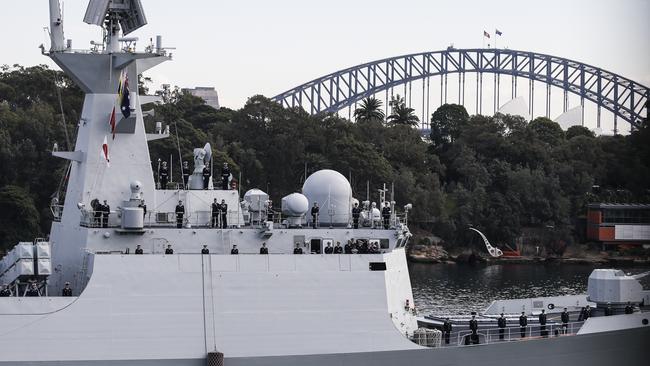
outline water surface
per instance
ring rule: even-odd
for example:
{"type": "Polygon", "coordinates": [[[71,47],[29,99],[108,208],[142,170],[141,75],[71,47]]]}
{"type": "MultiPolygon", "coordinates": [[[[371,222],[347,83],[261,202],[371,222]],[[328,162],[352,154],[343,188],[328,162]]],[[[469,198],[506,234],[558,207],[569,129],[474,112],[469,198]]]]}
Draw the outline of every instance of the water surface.
{"type": "MultiPolygon", "coordinates": [[[[466,314],[472,311],[482,312],[493,300],[545,296],[572,295],[586,293],[588,277],[595,267],[584,265],[550,264],[546,265],[538,264],[461,265],[410,263],[409,268],[415,303],[421,315],[436,314],[466,314]]],[[[635,274],[650,270],[650,268],[631,267],[622,269],[627,273],[635,274]]],[[[641,280],[645,289],[650,289],[650,275],[641,280]]]]}

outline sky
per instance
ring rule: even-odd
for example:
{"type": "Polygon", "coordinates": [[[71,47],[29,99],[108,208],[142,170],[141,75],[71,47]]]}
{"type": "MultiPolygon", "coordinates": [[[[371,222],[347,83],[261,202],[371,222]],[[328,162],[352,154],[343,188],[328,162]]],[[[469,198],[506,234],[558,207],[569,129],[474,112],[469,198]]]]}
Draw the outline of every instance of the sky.
{"type": "MultiPolygon", "coordinates": [[[[219,91],[221,105],[239,109],[251,95],[262,94],[270,97],[308,81],[343,68],[382,58],[417,52],[441,50],[452,44],[458,48],[483,47],[483,30],[494,35],[495,27],[504,33],[495,46],[545,53],[591,64],[622,75],[645,85],[650,85],[650,21],[650,0],[556,0],[534,1],[510,0],[403,0],[397,1],[371,0],[250,0],[230,1],[208,0],[142,0],[149,25],[129,35],[140,37],[138,48],[143,49],[155,35],[163,35],[165,46],[174,47],[172,60],[148,72],[156,89],[163,83],[182,87],[213,86],[219,91]]],[[[37,45],[50,43],[43,28],[48,24],[48,0],[21,0],[2,7],[0,21],[3,49],[0,53],[0,64],[54,65],[49,59],[41,55],[37,45]]],[[[68,0],[64,2],[65,37],[73,39],[73,48],[88,48],[90,40],[101,40],[100,28],[82,23],[88,0],[68,0]]]]}

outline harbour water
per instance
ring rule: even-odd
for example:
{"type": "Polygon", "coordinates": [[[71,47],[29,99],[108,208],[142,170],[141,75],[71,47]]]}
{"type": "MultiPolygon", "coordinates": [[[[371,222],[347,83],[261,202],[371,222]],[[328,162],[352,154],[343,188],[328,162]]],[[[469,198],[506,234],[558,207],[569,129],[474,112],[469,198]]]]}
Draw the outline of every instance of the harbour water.
{"type": "MultiPolygon", "coordinates": [[[[421,315],[436,314],[467,314],[472,311],[482,312],[493,300],[545,296],[570,295],[586,293],[588,277],[595,267],[584,265],[553,264],[545,265],[518,264],[478,265],[455,265],[410,263],[409,267],[415,303],[421,315]]],[[[624,272],[635,274],[650,270],[648,267],[624,267],[624,272]]],[[[641,281],[645,289],[650,288],[650,275],[641,281]]]]}

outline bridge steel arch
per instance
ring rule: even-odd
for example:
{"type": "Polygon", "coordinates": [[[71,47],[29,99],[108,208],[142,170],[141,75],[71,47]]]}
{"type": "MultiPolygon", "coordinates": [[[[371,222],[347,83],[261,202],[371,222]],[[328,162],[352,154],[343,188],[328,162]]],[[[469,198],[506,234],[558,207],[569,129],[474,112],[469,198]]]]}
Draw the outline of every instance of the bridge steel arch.
{"type": "Polygon", "coordinates": [[[533,81],[547,83],[547,116],[550,111],[550,87],[555,86],[564,90],[564,112],[568,105],[568,92],[580,96],[583,107],[585,99],[595,103],[598,107],[598,124],[600,128],[600,107],[610,111],[614,114],[614,124],[617,117],[629,123],[632,128],[638,128],[648,113],[649,88],[639,83],[619,75],[594,66],[563,58],[539,53],[504,49],[460,49],[450,48],[446,50],[405,55],[383,59],[344,69],[316,79],[277,95],[271,99],[286,107],[303,107],[312,114],[336,112],[350,106],[364,98],[406,83],[435,76],[472,72],[482,74],[510,75],[515,78],[514,86],[516,91],[516,77],[530,78],[529,97],[532,113],[533,81]]]}

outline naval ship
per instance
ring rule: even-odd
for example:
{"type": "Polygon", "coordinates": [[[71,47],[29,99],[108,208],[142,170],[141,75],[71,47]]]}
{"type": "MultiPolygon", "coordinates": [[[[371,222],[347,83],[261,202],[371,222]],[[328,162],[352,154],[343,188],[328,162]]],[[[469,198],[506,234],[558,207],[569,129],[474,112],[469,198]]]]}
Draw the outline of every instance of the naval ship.
{"type": "MultiPolygon", "coordinates": [[[[583,365],[647,365],[650,357],[648,315],[642,312],[590,318],[559,335],[519,337],[509,335],[504,340],[479,337],[479,344],[465,345],[455,339],[442,346],[440,331],[419,329],[405,253],[411,235],[407,224],[409,204],[400,209],[382,193],[375,206],[367,200],[361,203],[360,227],[354,228],[350,211],[355,201],[347,178],[332,170],[318,171],[305,180],[302,190],[284,198],[279,215],[269,215],[268,193],[253,189],[242,196],[235,189],[214,189],[215,181],[205,186],[200,172],[211,160],[210,146],[194,149],[194,171],[187,183],[172,189],[157,189],[147,143],[170,135],[165,127],[146,132],[141,105],[146,99],[128,89],[128,80],[135,81],[140,74],[171,58],[160,37],[143,51],[135,50],[136,38],[126,36],[148,23],[140,0],[91,0],[83,21],[102,28],[105,41],[89,50],[75,50],[65,38],[59,0],[49,0],[51,46],[41,48],[84,91],[85,97],[73,151],[53,151],[53,155],[68,160],[70,167],[64,202],[53,206],[54,219],[49,237],[19,244],[0,262],[0,281],[8,284],[9,297],[0,297],[0,365],[377,365],[583,365]],[[226,227],[212,228],[211,202],[227,203],[226,227]],[[350,242],[362,242],[367,250],[330,254],[326,248],[350,242]],[[96,200],[106,200],[111,211],[97,213],[96,200]],[[391,207],[391,215],[384,224],[378,207],[391,207]],[[319,216],[311,216],[310,210],[316,202],[321,207],[319,216]],[[180,201],[185,211],[179,220],[175,210],[180,201]],[[263,242],[269,254],[259,254],[263,242]],[[230,254],[236,244],[239,254],[230,254]]],[[[598,286],[604,299],[616,294],[624,301],[641,301],[610,277],[598,286]]]]}

